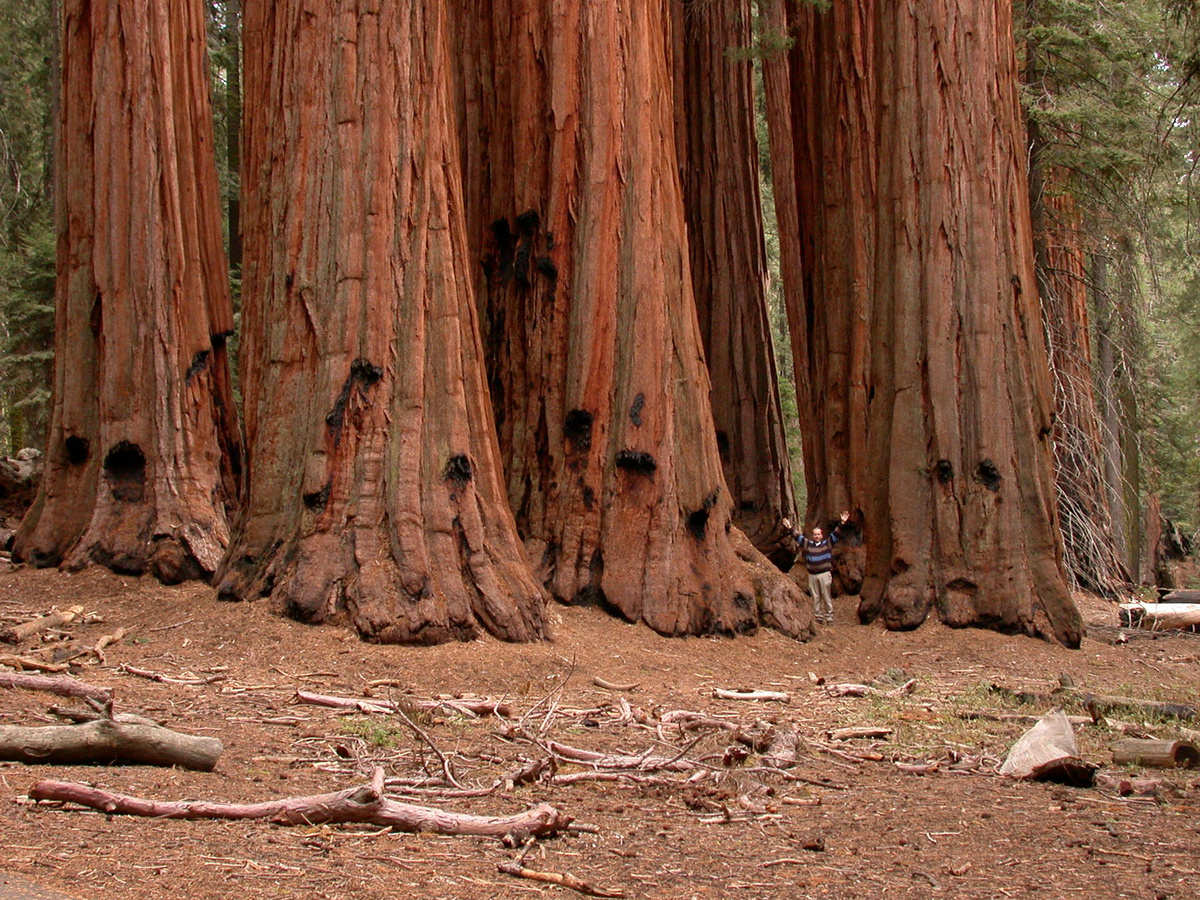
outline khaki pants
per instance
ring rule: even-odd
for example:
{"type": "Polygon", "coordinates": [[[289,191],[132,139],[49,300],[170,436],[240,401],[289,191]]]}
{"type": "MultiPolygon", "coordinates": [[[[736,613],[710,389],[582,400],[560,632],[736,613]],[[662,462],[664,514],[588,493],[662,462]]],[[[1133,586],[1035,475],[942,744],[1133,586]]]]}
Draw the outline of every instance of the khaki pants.
{"type": "Polygon", "coordinates": [[[829,624],[833,623],[833,611],[831,591],[832,576],[831,571],[817,574],[809,574],[808,578],[809,590],[813,598],[814,606],[814,615],[817,621],[829,624]]]}

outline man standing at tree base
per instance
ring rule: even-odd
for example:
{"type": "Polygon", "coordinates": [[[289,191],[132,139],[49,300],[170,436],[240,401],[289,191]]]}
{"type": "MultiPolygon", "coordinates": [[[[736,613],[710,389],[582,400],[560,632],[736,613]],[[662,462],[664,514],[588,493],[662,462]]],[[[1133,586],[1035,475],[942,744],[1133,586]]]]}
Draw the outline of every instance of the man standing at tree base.
{"type": "Polygon", "coordinates": [[[790,531],[803,554],[808,576],[809,591],[814,601],[814,616],[820,624],[833,624],[833,612],[831,586],[832,578],[833,545],[840,541],[840,530],[849,518],[849,511],[843,511],[839,522],[826,537],[821,526],[813,526],[809,537],[805,537],[802,532],[793,531],[790,521],[785,518],[781,523],[784,528],[790,531]]]}

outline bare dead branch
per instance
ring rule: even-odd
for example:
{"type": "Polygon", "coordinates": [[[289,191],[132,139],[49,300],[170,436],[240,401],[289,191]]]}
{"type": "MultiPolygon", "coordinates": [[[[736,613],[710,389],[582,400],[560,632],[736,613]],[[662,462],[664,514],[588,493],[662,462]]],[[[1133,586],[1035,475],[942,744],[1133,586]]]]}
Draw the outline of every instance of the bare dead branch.
{"type": "Polygon", "coordinates": [[[605,689],[620,692],[630,692],[635,690],[640,686],[639,683],[630,683],[628,684],[612,682],[598,676],[594,676],[592,680],[595,685],[605,689]]]}
{"type": "Polygon", "coordinates": [[[113,695],[109,689],[93,686],[67,676],[43,676],[0,672],[0,687],[34,690],[52,693],[58,696],[71,697],[79,699],[92,699],[102,703],[110,703],[113,695]]]}
{"type": "Polygon", "coordinates": [[[198,677],[182,678],[173,677],[152,671],[131,666],[123,663],[119,668],[121,672],[131,675],[166,684],[187,685],[204,685],[226,680],[228,676],[224,673],[217,673],[202,678],[198,677]]]}
{"type": "Polygon", "coordinates": [[[253,804],[229,804],[200,801],[156,801],[119,794],[72,782],[42,781],[34,784],[29,793],[30,799],[75,803],[107,813],[174,819],[221,819],[230,820],[267,819],[279,825],[299,825],[365,823],[411,832],[481,836],[521,841],[528,837],[550,835],[569,828],[571,817],[546,804],[539,804],[519,815],[492,817],[456,813],[399,802],[383,795],[383,770],[377,768],[370,783],[328,794],[286,798],[253,804]]]}
{"type": "Polygon", "coordinates": [[[734,690],[717,688],[713,692],[713,698],[729,700],[760,701],[774,701],[786,703],[790,701],[790,695],[785,692],[758,690],[734,690]]]}
{"type": "Polygon", "coordinates": [[[608,890],[594,887],[569,873],[553,873],[536,871],[525,867],[520,861],[507,861],[498,864],[498,869],[501,873],[536,881],[566,887],[588,896],[607,898],[622,898],[626,895],[621,890],[608,890]]]}

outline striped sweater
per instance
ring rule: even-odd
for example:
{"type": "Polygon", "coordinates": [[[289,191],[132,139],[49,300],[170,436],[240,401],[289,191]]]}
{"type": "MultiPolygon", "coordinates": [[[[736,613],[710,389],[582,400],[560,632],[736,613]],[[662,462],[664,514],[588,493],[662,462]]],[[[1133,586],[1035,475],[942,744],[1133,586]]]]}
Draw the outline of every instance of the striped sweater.
{"type": "Polygon", "coordinates": [[[814,541],[800,533],[796,533],[795,537],[800,548],[803,552],[806,567],[809,574],[819,574],[831,571],[833,556],[832,547],[840,540],[839,525],[826,537],[818,542],[814,541]]]}

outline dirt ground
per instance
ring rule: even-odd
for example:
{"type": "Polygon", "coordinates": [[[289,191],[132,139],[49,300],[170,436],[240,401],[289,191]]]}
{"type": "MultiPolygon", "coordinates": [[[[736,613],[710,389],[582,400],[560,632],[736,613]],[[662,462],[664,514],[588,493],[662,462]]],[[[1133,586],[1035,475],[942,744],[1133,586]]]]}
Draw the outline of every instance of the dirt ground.
{"type": "MultiPolygon", "coordinates": [[[[275,616],[264,603],[223,604],[203,585],[168,586],[93,569],[75,575],[18,568],[0,571],[0,625],[79,603],[88,619],[0,652],[49,660],[125,627],[127,636],[95,656],[74,659],[74,677],[115,691],[115,711],[145,715],[177,731],[220,738],[225,749],[213,773],[139,766],[35,766],[0,762],[0,875],[71,896],[152,900],[248,898],[518,898],[595,894],[636,898],[929,898],[1200,897],[1200,775],[1193,769],[1147,770],[1113,766],[1111,744],[1124,735],[1110,727],[1078,726],[1081,755],[1109,777],[1087,788],[1010,780],[995,772],[1014,741],[1047,709],[1064,672],[1085,692],[1195,704],[1200,700],[1200,635],[1121,631],[1112,605],[1081,595],[1089,635],[1079,651],[979,630],[953,631],[933,622],[910,634],[856,624],[852,598],[838,599],[835,625],[804,644],[765,630],[752,637],[665,639],[591,609],[562,608],[554,642],[518,647],[489,640],[430,648],[372,647],[339,628],[306,626],[275,616]],[[523,852],[491,838],[396,833],[371,826],[278,826],[265,821],[195,821],[108,815],[79,806],[29,801],[29,788],[40,779],[76,781],[148,799],[250,802],[335,791],[367,782],[377,765],[386,771],[389,796],[457,812],[500,817],[546,801],[584,827],[524,848],[526,869],[578,878],[580,890],[501,873],[498,867],[523,852]],[[523,764],[548,757],[547,740],[607,754],[651,754],[688,763],[684,770],[602,776],[610,781],[570,779],[591,767],[564,761],[529,785],[508,783],[523,764]],[[297,690],[344,697],[417,700],[467,696],[507,701],[509,716],[466,718],[448,709],[400,717],[299,703],[297,690]],[[742,737],[767,728],[799,735],[796,765],[775,772],[742,737]],[[685,709],[729,724],[685,731],[671,714],[685,709]],[[720,699],[714,691],[755,689],[787,695],[777,700],[720,699]],[[836,696],[835,685],[873,683],[875,696],[836,696]],[[997,687],[1043,695],[1024,702],[997,687]],[[837,733],[849,727],[875,732],[866,738],[837,733]],[[910,693],[884,695],[914,678],[910,693]]],[[[0,690],[0,726],[58,722],[48,709],[80,703],[29,690],[0,690]]],[[[1154,719],[1130,708],[1115,716],[1159,737],[1178,737],[1197,722],[1154,719]]]]}

